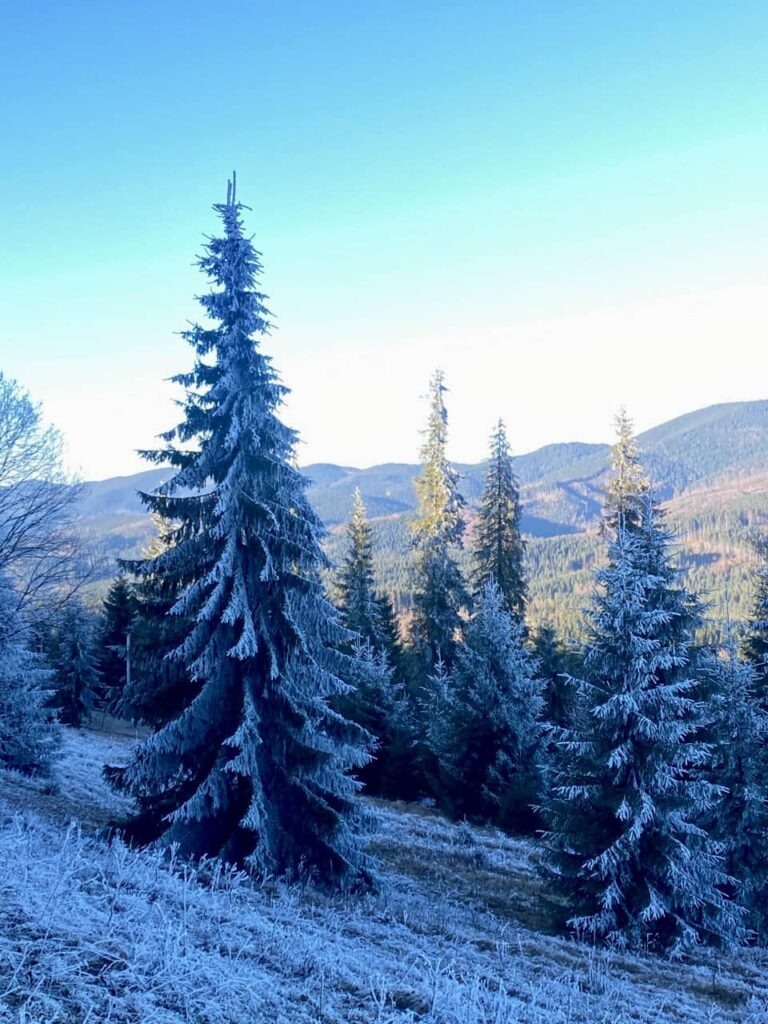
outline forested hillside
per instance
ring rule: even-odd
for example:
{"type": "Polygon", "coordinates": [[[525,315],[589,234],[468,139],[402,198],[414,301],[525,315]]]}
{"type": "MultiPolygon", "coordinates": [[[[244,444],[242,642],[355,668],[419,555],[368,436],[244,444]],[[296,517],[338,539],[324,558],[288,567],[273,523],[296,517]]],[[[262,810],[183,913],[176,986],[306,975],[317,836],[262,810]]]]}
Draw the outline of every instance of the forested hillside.
{"type": "MultiPolygon", "coordinates": [[[[680,532],[683,559],[694,589],[711,597],[713,617],[723,618],[727,602],[731,617],[738,620],[745,616],[750,595],[749,569],[753,562],[749,536],[768,523],[768,401],[722,404],[687,414],[638,435],[643,461],[659,495],[667,502],[672,523],[680,532]]],[[[567,443],[550,445],[514,459],[521,486],[530,588],[529,614],[532,621],[549,620],[567,633],[578,629],[579,613],[591,586],[590,570],[599,564],[604,549],[597,532],[610,449],[608,445],[567,443]]],[[[305,468],[311,500],[329,529],[328,551],[336,558],[343,525],[349,517],[354,489],[359,487],[373,523],[378,579],[400,606],[408,606],[411,586],[407,553],[408,523],[416,504],[413,480],[419,470],[415,464],[391,463],[363,469],[318,463],[305,468]]],[[[111,556],[137,553],[154,531],[139,502],[137,491],[156,487],[169,473],[157,468],[137,475],[90,483],[81,506],[86,525],[111,556]]],[[[461,489],[468,502],[470,523],[481,490],[484,465],[458,465],[461,489]]]]}

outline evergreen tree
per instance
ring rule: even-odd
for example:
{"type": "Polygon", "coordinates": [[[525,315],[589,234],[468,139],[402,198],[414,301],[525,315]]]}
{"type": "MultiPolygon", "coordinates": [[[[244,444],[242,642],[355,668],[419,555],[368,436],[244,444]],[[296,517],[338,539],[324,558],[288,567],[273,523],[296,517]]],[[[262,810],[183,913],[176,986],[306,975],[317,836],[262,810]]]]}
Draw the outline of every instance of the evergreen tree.
{"type": "Polygon", "coordinates": [[[40,656],[28,649],[29,636],[18,609],[18,599],[9,582],[0,575],[0,766],[24,773],[49,775],[58,744],[59,732],[51,713],[46,707],[46,701],[50,697],[51,673],[44,665],[40,656]]]}
{"type": "Polygon", "coordinates": [[[103,706],[110,711],[115,711],[120,705],[127,680],[127,656],[128,636],[133,626],[137,611],[136,600],[129,582],[125,576],[121,574],[115,579],[104,601],[103,614],[99,637],[98,667],[101,680],[101,698],[103,706]]]}
{"type": "Polygon", "coordinates": [[[511,454],[504,423],[499,420],[491,439],[491,452],[485,477],[483,494],[480,502],[474,547],[474,567],[472,579],[476,596],[481,596],[491,579],[497,583],[507,607],[522,620],[525,612],[526,586],[524,563],[525,545],[520,531],[521,511],[518,481],[513,471],[511,454]]]}
{"type": "Polygon", "coordinates": [[[630,530],[639,524],[646,496],[649,490],[649,482],[643,469],[632,423],[625,409],[621,408],[615,419],[616,439],[611,452],[611,466],[613,477],[607,488],[603,521],[604,529],[616,530],[621,520],[625,529],[630,530]]]}
{"type": "Polygon", "coordinates": [[[576,655],[564,649],[553,626],[548,623],[542,623],[532,635],[530,645],[538,663],[538,675],[544,685],[544,708],[542,718],[546,724],[557,727],[569,725],[575,694],[572,678],[580,671],[581,666],[576,655]]]}
{"type": "Polygon", "coordinates": [[[144,552],[145,568],[137,582],[133,586],[136,606],[135,617],[131,632],[131,678],[122,695],[116,711],[125,717],[157,728],[177,717],[197,692],[197,684],[191,679],[184,660],[173,655],[192,629],[193,620],[190,616],[170,614],[182,593],[182,586],[177,578],[161,571],[150,571],[150,564],[174,543],[174,525],[158,515],[153,515],[157,534],[144,552]]]}
{"type": "Polygon", "coordinates": [[[217,856],[261,871],[293,876],[308,872],[330,884],[359,878],[362,870],[355,781],[348,772],[366,763],[366,734],[330,707],[348,688],[340,677],[349,672],[349,660],[339,650],[347,635],[323,593],[319,570],[327,564],[321,549],[322,525],[306,499],[306,481],[295,468],[296,435],[276,416],[286,391],[258,342],[269,331],[268,314],[257,286],[261,260],[245,234],[232,181],[226,203],[214,206],[224,223],[224,234],[209,241],[199,263],[215,287],[200,299],[209,325],[195,326],[184,335],[198,355],[193,370],[174,379],[186,388],[183,423],[163,437],[167,445],[147,457],[176,467],[176,475],[155,494],[142,496],[149,509],[172,522],[172,543],[156,557],[134,564],[139,577],[159,577],[180,594],[170,613],[188,617],[192,628],[172,656],[183,660],[192,683],[181,712],[143,743],[126,770],[112,769],[111,777],[138,800],[142,813],[123,828],[131,839],[177,843],[184,856],[217,856]]]}
{"type": "Polygon", "coordinates": [[[534,822],[532,806],[538,795],[537,749],[543,732],[539,718],[543,707],[542,684],[536,676],[537,663],[526,646],[522,621],[508,610],[500,587],[493,579],[487,583],[476,613],[466,628],[464,643],[457,649],[455,663],[447,676],[441,675],[436,681],[436,699],[430,719],[430,742],[438,765],[438,788],[444,805],[453,816],[489,820],[513,831],[527,831],[534,822]]]}
{"type": "Polygon", "coordinates": [[[358,777],[363,784],[367,793],[391,799],[409,798],[411,794],[408,780],[408,768],[412,760],[413,739],[402,685],[397,682],[385,649],[375,650],[369,642],[359,640],[355,643],[352,681],[353,689],[340,701],[340,710],[345,717],[361,726],[375,741],[371,760],[359,770],[358,777]]]}
{"type": "Polygon", "coordinates": [[[360,491],[356,488],[354,493],[352,516],[348,525],[348,547],[338,575],[337,586],[340,597],[339,603],[344,626],[372,646],[375,652],[386,645],[382,625],[382,606],[376,594],[373,560],[373,550],[371,528],[367,520],[365,507],[360,491]]]}
{"type": "Polygon", "coordinates": [[[733,635],[729,630],[724,657],[710,659],[714,751],[710,772],[711,780],[726,790],[707,818],[707,825],[724,846],[726,870],[736,879],[735,896],[747,911],[749,924],[763,941],[768,937],[768,907],[765,896],[768,886],[768,716],[757,701],[757,673],[750,663],[739,660],[733,635]]]}
{"type": "Polygon", "coordinates": [[[416,556],[416,576],[413,601],[412,637],[417,651],[423,655],[429,673],[441,659],[451,664],[461,623],[460,612],[470,601],[454,554],[462,547],[464,530],[464,501],[458,490],[458,476],[447,460],[447,413],[444,401],[445,388],[443,371],[436,371],[430,382],[430,416],[421,452],[422,474],[415,481],[418,500],[418,514],[412,525],[412,541],[416,556]]]}
{"type": "Polygon", "coordinates": [[[378,624],[382,647],[387,654],[389,661],[395,671],[400,670],[402,663],[402,650],[398,622],[393,603],[389,596],[385,594],[379,594],[376,599],[378,614],[378,624]]]}
{"type": "Polygon", "coordinates": [[[52,706],[58,709],[58,719],[64,724],[80,727],[91,715],[97,705],[100,685],[93,618],[78,600],[70,599],[54,626],[50,642],[49,659],[54,672],[52,706]]]}
{"type": "Polygon", "coordinates": [[[571,727],[560,732],[560,756],[554,767],[554,788],[543,809],[550,829],[547,839],[549,865],[573,912],[568,924],[579,934],[634,948],[651,947],[680,949],[701,940],[728,940],[739,935],[738,913],[722,893],[729,883],[716,844],[699,824],[720,795],[718,788],[705,778],[710,753],[699,732],[709,718],[701,703],[703,668],[693,645],[702,618],[698,603],[683,587],[670,555],[671,537],[663,527],[658,510],[648,497],[642,505],[642,518],[630,530],[619,517],[607,567],[596,574],[599,586],[592,612],[585,664],[571,727]]]}
{"type": "Polygon", "coordinates": [[[768,539],[761,537],[755,539],[754,546],[760,562],[755,574],[754,591],[752,609],[742,647],[743,656],[754,668],[754,686],[757,699],[763,712],[768,714],[768,539]]]}

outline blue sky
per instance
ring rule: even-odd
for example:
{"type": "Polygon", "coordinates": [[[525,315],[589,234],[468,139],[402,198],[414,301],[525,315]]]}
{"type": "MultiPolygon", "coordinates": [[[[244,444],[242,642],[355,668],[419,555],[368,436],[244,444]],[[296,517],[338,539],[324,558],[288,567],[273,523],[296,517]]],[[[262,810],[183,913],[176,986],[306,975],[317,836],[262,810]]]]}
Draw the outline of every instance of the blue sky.
{"type": "Polygon", "coordinates": [[[266,269],[263,281],[278,328],[267,344],[293,393],[284,414],[306,440],[301,458],[358,464],[416,458],[427,377],[438,364],[448,373],[453,456],[478,461],[494,418],[503,414],[518,452],[558,439],[606,440],[613,410],[624,401],[641,427],[711,402],[768,397],[765,369],[768,268],[768,5],[762,3],[547,2],[167,3],[7,4],[0,53],[0,229],[0,367],[26,384],[67,436],[70,463],[92,478],[141,469],[134,451],[174,421],[173,391],[163,378],[188,367],[192,353],[175,334],[197,313],[193,297],[204,285],[192,263],[234,166],[266,269]]]}

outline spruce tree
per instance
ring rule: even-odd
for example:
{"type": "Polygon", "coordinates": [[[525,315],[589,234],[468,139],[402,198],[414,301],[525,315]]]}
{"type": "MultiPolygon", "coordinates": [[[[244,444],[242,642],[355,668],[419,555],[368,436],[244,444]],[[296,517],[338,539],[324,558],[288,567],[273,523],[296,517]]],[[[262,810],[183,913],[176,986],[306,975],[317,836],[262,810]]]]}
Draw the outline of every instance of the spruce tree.
{"type": "Polygon", "coordinates": [[[78,599],[68,601],[54,626],[50,641],[49,658],[53,671],[53,695],[50,703],[57,709],[59,721],[78,728],[90,718],[99,701],[100,681],[98,668],[94,619],[78,599]]]}
{"type": "Polygon", "coordinates": [[[451,664],[461,623],[460,611],[470,603],[456,556],[463,544],[464,526],[464,501],[458,490],[458,475],[447,460],[447,413],[444,400],[445,388],[443,371],[436,371],[429,384],[430,415],[421,452],[422,474],[415,481],[418,500],[418,513],[412,524],[412,542],[416,558],[416,577],[414,591],[411,633],[415,648],[423,657],[427,672],[432,672],[440,659],[451,664]]]}
{"type": "Polygon", "coordinates": [[[549,866],[572,911],[568,924],[580,935],[627,947],[681,949],[703,940],[728,941],[741,934],[737,911],[723,894],[730,882],[715,842],[699,824],[721,793],[706,777],[711,754],[700,733],[713,714],[702,705],[704,671],[693,638],[702,621],[699,603],[683,587],[670,555],[671,537],[662,524],[660,512],[647,497],[630,530],[619,516],[607,567],[600,571],[586,648],[587,652],[571,727],[561,731],[552,790],[543,810],[550,830],[546,836],[549,866]]]}
{"type": "Polygon", "coordinates": [[[763,712],[768,715],[768,539],[761,537],[754,539],[755,551],[760,561],[754,575],[754,592],[751,611],[742,646],[742,655],[753,666],[755,678],[754,685],[757,699],[763,712]]]}
{"type": "Polygon", "coordinates": [[[18,598],[8,580],[0,575],[0,766],[24,773],[49,775],[59,740],[59,732],[51,712],[46,706],[52,685],[51,672],[47,669],[40,656],[29,649],[29,632],[22,619],[18,606],[18,598]]]}
{"type": "Polygon", "coordinates": [[[448,673],[437,679],[435,700],[430,717],[430,742],[438,767],[438,789],[444,806],[452,816],[492,821],[511,831],[529,831],[534,821],[532,806],[538,796],[537,752],[542,735],[540,717],[543,705],[542,684],[536,674],[538,665],[526,645],[523,626],[519,618],[508,610],[503,594],[495,580],[488,581],[476,612],[466,627],[464,643],[457,649],[454,665],[448,673]]]}
{"type": "Polygon", "coordinates": [[[165,447],[147,454],[152,461],[175,466],[175,476],[154,494],[142,496],[147,508],[172,522],[172,542],[157,557],[137,562],[133,568],[140,578],[159,578],[180,595],[170,613],[186,617],[192,625],[173,656],[184,662],[191,681],[181,712],[140,745],[132,762],[124,771],[112,770],[114,782],[136,797],[142,813],[123,827],[128,838],[177,845],[184,856],[215,856],[262,871],[294,877],[305,873],[332,884],[359,879],[363,870],[356,798],[358,784],[349,773],[366,763],[366,733],[331,708],[348,687],[342,680],[350,662],[339,650],[348,635],[323,593],[320,570],[327,564],[321,548],[322,525],[306,498],[307,482],[295,468],[296,435],[276,415],[287,391],[259,343],[269,330],[268,312],[257,286],[262,264],[251,240],[245,234],[232,180],[226,202],[214,207],[224,224],[223,234],[210,239],[198,264],[213,286],[200,300],[208,322],[184,333],[197,354],[193,370],[174,379],[186,389],[183,422],[164,436],[165,447]]]}
{"type": "Polygon", "coordinates": [[[352,690],[340,701],[339,709],[345,717],[361,726],[374,740],[370,762],[359,769],[358,776],[368,794],[392,799],[408,798],[412,795],[406,779],[412,756],[411,751],[413,740],[403,686],[397,680],[385,648],[376,649],[367,641],[358,639],[353,647],[352,690]]]}
{"type": "MultiPolygon", "coordinates": [[[[146,566],[137,582],[132,585],[136,606],[135,617],[131,632],[131,675],[117,708],[119,714],[136,722],[141,722],[156,728],[167,723],[180,714],[197,690],[197,685],[191,678],[183,659],[173,656],[193,627],[193,618],[171,612],[182,593],[182,585],[176,577],[161,571],[151,571],[149,565],[174,543],[174,525],[159,515],[153,515],[157,534],[143,553],[146,566]]],[[[131,563],[124,563],[128,569],[131,563]]]]}
{"type": "Polygon", "coordinates": [[[382,649],[386,651],[389,660],[396,671],[400,669],[403,661],[403,654],[400,637],[400,631],[394,605],[390,596],[386,594],[379,594],[376,599],[378,611],[378,626],[380,634],[382,649]]]}
{"type": "Polygon", "coordinates": [[[337,585],[343,625],[373,647],[376,652],[386,645],[382,620],[382,606],[375,592],[372,534],[366,515],[366,511],[360,491],[356,488],[354,493],[352,515],[347,529],[348,543],[347,550],[338,574],[337,585]]]}
{"type": "Polygon", "coordinates": [[[137,610],[136,599],[130,584],[125,575],[121,574],[113,582],[104,601],[102,621],[98,641],[98,666],[101,682],[101,701],[106,710],[115,712],[121,703],[128,676],[128,636],[133,626],[137,610]]]}
{"type": "Polygon", "coordinates": [[[580,670],[579,660],[575,653],[566,650],[561,643],[553,626],[548,623],[542,623],[531,636],[530,646],[538,662],[538,675],[544,686],[544,701],[543,720],[546,724],[557,727],[569,725],[575,693],[572,679],[580,670]]]}
{"type": "Polygon", "coordinates": [[[747,912],[747,921],[762,942],[768,939],[768,905],[764,896],[768,890],[768,716],[761,706],[757,696],[757,676],[754,666],[738,658],[733,632],[729,629],[723,656],[710,658],[713,756],[709,776],[715,784],[725,787],[725,791],[707,816],[706,825],[724,846],[726,870],[735,879],[734,894],[747,912]]]}
{"type": "Polygon", "coordinates": [[[649,489],[649,482],[643,469],[631,419],[623,406],[615,418],[616,439],[612,448],[610,463],[613,476],[607,488],[603,520],[604,529],[615,530],[621,520],[625,529],[630,530],[639,524],[645,499],[649,489]]]}
{"type": "Polygon", "coordinates": [[[521,513],[519,486],[514,471],[504,423],[499,420],[491,439],[491,450],[484,482],[484,488],[479,508],[474,545],[474,565],[472,580],[476,597],[481,595],[491,580],[497,583],[507,607],[522,620],[525,612],[526,586],[524,563],[525,545],[520,531],[521,513]]]}

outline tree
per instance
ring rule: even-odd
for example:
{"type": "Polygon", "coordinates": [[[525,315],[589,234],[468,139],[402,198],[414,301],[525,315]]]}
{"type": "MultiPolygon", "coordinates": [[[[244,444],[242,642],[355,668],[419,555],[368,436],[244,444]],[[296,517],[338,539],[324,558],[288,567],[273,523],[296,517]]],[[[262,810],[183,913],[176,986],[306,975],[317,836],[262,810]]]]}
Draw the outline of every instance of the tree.
{"type": "Polygon", "coordinates": [[[367,641],[357,640],[354,647],[353,675],[350,680],[354,687],[341,700],[339,707],[345,717],[361,726],[375,740],[370,761],[359,770],[358,777],[369,794],[392,799],[412,797],[407,779],[409,766],[412,760],[413,739],[403,686],[396,679],[385,648],[376,649],[367,641]]]}
{"type": "Polygon", "coordinates": [[[443,371],[436,371],[430,382],[430,415],[421,452],[422,474],[415,481],[418,500],[418,514],[412,524],[412,542],[416,557],[416,576],[413,601],[412,639],[424,658],[429,673],[441,659],[449,665],[452,660],[461,623],[460,611],[470,603],[455,554],[463,545],[464,523],[464,501],[458,490],[458,476],[447,460],[447,413],[444,401],[445,388],[443,371]]]}
{"type": "Polygon", "coordinates": [[[562,727],[569,724],[575,694],[573,684],[573,678],[580,668],[579,660],[575,653],[566,650],[562,645],[553,626],[548,623],[542,623],[532,635],[530,645],[538,664],[538,675],[544,685],[544,707],[542,717],[544,722],[551,726],[562,727]]]}
{"type": "Polygon", "coordinates": [[[29,774],[49,774],[58,744],[59,734],[51,712],[45,707],[50,694],[51,674],[38,654],[32,652],[28,646],[28,632],[18,608],[18,597],[7,579],[0,577],[0,766],[29,774]]]}
{"type": "Polygon", "coordinates": [[[62,469],[62,440],[56,429],[44,425],[40,408],[17,383],[0,372],[0,572],[12,585],[19,607],[44,600],[49,607],[54,594],[58,603],[82,582],[89,570],[80,532],[76,529],[76,506],[83,490],[62,469]]]}
{"type": "Polygon", "coordinates": [[[661,513],[648,496],[642,506],[642,518],[629,529],[620,515],[610,549],[608,566],[597,574],[598,589],[591,615],[584,674],[580,681],[572,726],[561,731],[552,791],[545,804],[549,869],[573,912],[568,923],[578,934],[623,946],[680,949],[703,940],[728,941],[741,933],[736,910],[723,893],[730,882],[714,841],[699,824],[722,792],[706,776],[710,753],[700,734],[713,712],[703,705],[702,664],[693,640],[702,620],[699,604],[680,584],[680,571],[671,563],[671,537],[662,524],[661,513]]]}
{"type": "Polygon", "coordinates": [[[754,539],[754,548],[760,560],[754,579],[754,590],[751,613],[742,645],[742,655],[754,668],[754,686],[757,699],[763,712],[768,714],[768,540],[762,536],[754,539]]]}
{"type": "Polygon", "coordinates": [[[500,588],[494,580],[487,582],[477,610],[466,629],[464,642],[457,650],[453,668],[437,680],[436,698],[430,717],[430,743],[438,765],[438,788],[444,805],[453,816],[493,821],[505,828],[520,832],[530,830],[534,820],[531,808],[538,795],[537,749],[542,735],[540,717],[543,705],[542,684],[536,676],[537,664],[524,642],[524,630],[520,619],[509,611],[500,588]]]}
{"type": "Polygon", "coordinates": [[[95,643],[95,632],[92,618],[79,600],[73,599],[65,605],[54,626],[50,644],[49,657],[54,673],[54,692],[51,705],[58,709],[58,718],[64,724],[80,727],[90,716],[97,704],[100,684],[95,643]]]}
{"type": "Polygon", "coordinates": [[[296,435],[276,415],[287,391],[259,343],[269,330],[268,313],[256,284],[261,271],[260,257],[245,234],[232,180],[226,202],[213,207],[225,224],[223,234],[210,239],[198,264],[214,285],[200,300],[209,323],[184,333],[197,355],[193,370],[174,379],[186,389],[183,422],[164,436],[165,446],[147,457],[177,468],[172,480],[143,500],[149,509],[172,523],[171,542],[157,557],[138,561],[133,567],[139,578],[158,578],[179,595],[170,613],[188,618],[191,627],[172,656],[185,664],[191,682],[181,712],[140,745],[129,767],[109,773],[116,784],[136,797],[141,813],[122,827],[130,840],[175,843],[186,857],[217,856],[260,872],[294,877],[310,873],[325,883],[341,883],[360,878],[363,870],[356,795],[359,785],[349,773],[367,763],[365,732],[331,708],[346,691],[350,659],[339,650],[348,635],[323,593],[320,571],[327,564],[321,548],[322,525],[305,496],[307,482],[295,468],[296,435]]]}
{"type": "Polygon", "coordinates": [[[637,526],[642,516],[642,510],[650,485],[643,469],[631,419],[623,406],[615,418],[616,439],[611,452],[611,466],[613,477],[607,489],[604,512],[604,529],[616,530],[621,520],[625,529],[630,530],[637,526]]]}
{"type": "Polygon", "coordinates": [[[115,579],[104,601],[103,614],[99,636],[98,666],[101,682],[101,702],[106,709],[114,712],[119,708],[128,678],[128,667],[127,663],[129,636],[136,617],[137,607],[136,599],[130,584],[125,575],[121,574],[115,579]]]}
{"type": "Polygon", "coordinates": [[[751,927],[763,940],[768,937],[768,909],[765,898],[768,881],[768,716],[757,698],[757,674],[753,665],[738,659],[733,631],[729,628],[723,657],[711,657],[709,664],[713,711],[712,721],[713,756],[709,773],[713,782],[726,788],[720,799],[707,816],[706,824],[724,846],[726,871],[737,881],[731,890],[747,912],[751,927]]]}
{"type": "Polygon", "coordinates": [[[348,547],[338,575],[337,586],[340,597],[339,603],[344,626],[378,651],[387,645],[383,615],[385,610],[376,594],[373,560],[373,550],[371,529],[366,517],[366,511],[360,490],[355,488],[352,515],[347,529],[348,547]]]}
{"type": "MultiPolygon", "coordinates": [[[[143,573],[131,587],[135,601],[135,616],[131,631],[131,676],[116,707],[120,715],[156,728],[166,724],[181,713],[197,691],[196,685],[190,677],[183,659],[173,656],[194,625],[192,617],[171,613],[183,591],[180,581],[169,574],[150,570],[149,565],[175,542],[173,524],[157,514],[152,516],[157,533],[143,553],[145,564],[143,573]]],[[[130,569],[131,562],[123,562],[123,569],[130,569]]]]}
{"type": "Polygon", "coordinates": [[[522,620],[525,612],[526,596],[526,584],[524,564],[525,546],[520,530],[521,512],[519,486],[512,467],[512,460],[504,422],[499,420],[491,439],[491,451],[484,482],[484,488],[479,508],[474,547],[474,566],[472,580],[476,597],[481,595],[491,579],[497,583],[507,607],[522,620]]]}

